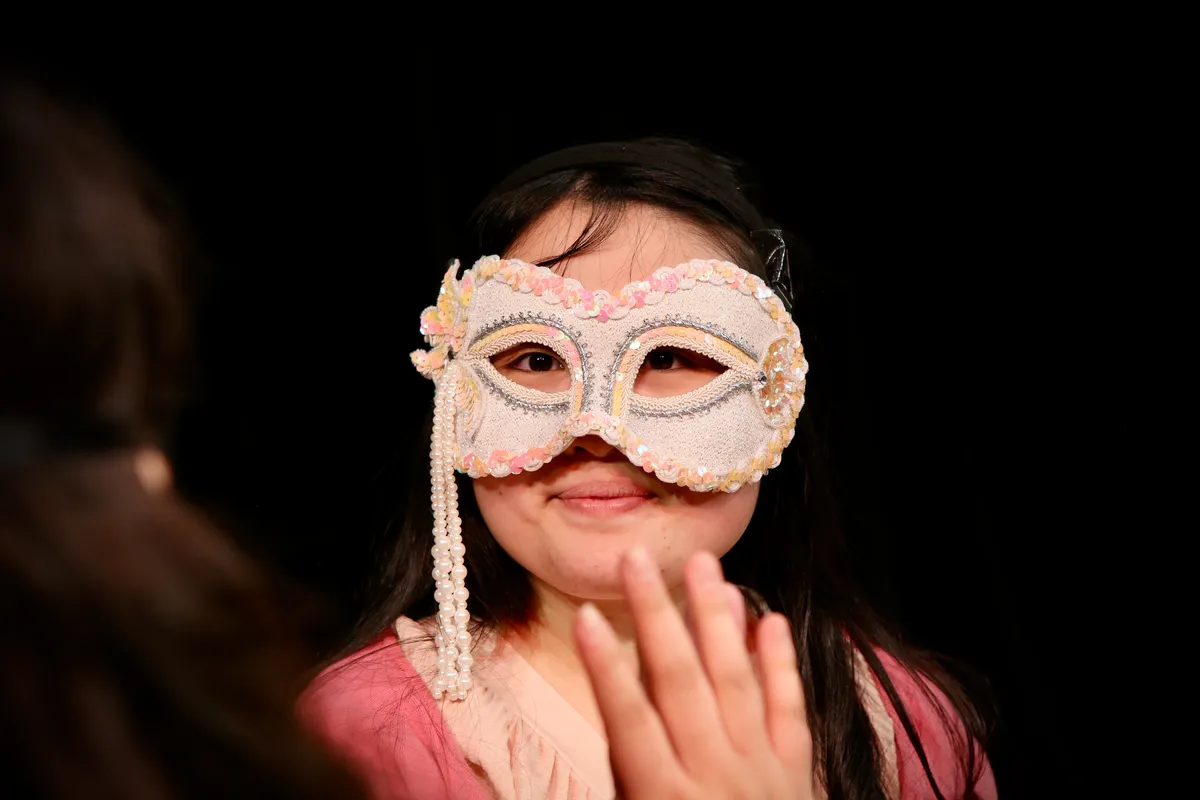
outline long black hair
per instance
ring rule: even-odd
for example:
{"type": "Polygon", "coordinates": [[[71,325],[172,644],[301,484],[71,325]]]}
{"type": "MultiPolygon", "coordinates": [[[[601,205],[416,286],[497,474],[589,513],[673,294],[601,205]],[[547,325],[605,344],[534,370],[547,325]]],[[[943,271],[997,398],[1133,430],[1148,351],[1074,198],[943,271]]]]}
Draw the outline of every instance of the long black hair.
{"type": "MultiPolygon", "coordinates": [[[[986,739],[985,720],[958,683],[929,656],[904,646],[863,599],[850,568],[836,504],[811,409],[806,408],[780,466],[763,478],[757,506],[745,534],[722,560],[728,580],[758,592],[770,607],[787,615],[795,633],[817,763],[830,798],[884,798],[881,752],[855,685],[855,650],[861,652],[887,693],[938,797],[943,797],[905,707],[877,656],[877,648],[893,656],[923,684],[921,675],[939,688],[951,702],[943,720],[960,753],[965,786],[973,787],[981,769],[980,746],[986,739]]],[[[629,206],[649,206],[680,216],[715,238],[731,260],[760,277],[772,278],[753,234],[778,228],[751,203],[744,170],[735,162],[693,144],[675,140],[649,139],[578,147],[551,154],[520,169],[494,189],[473,215],[479,255],[504,254],[531,224],[562,200],[577,200],[591,209],[590,221],[565,252],[538,263],[552,267],[600,243],[615,230],[629,206]]],[[[428,541],[432,527],[428,484],[418,479],[409,483],[408,494],[391,528],[391,550],[369,588],[367,610],[342,655],[353,652],[377,636],[402,613],[416,619],[435,613],[428,541]]],[[[521,624],[534,614],[533,593],[527,574],[496,542],[485,526],[470,490],[459,493],[473,614],[484,627],[521,624]]],[[[793,315],[804,333],[811,299],[802,280],[806,250],[788,236],[796,295],[793,315]]],[[[427,441],[431,424],[428,419],[423,434],[427,441]]],[[[426,464],[410,474],[423,475],[426,464]]]]}

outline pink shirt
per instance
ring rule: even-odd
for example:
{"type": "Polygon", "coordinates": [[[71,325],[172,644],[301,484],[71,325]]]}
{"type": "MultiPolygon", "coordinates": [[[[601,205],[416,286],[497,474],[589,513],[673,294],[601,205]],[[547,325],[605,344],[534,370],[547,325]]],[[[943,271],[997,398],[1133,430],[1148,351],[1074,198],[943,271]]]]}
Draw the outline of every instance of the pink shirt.
{"type": "MultiPolygon", "coordinates": [[[[605,740],[511,648],[496,640],[477,656],[474,685],[467,702],[435,702],[428,686],[435,672],[436,654],[418,623],[402,618],[396,628],[366,648],[328,668],[312,684],[301,700],[301,716],[362,771],[375,797],[408,800],[471,800],[488,798],[532,800],[608,800],[614,793],[605,740]]],[[[900,800],[922,800],[935,797],[915,751],[885,694],[873,679],[859,687],[882,747],[889,795],[900,800]]],[[[945,798],[962,798],[965,786],[950,738],[931,700],[893,658],[880,651],[879,656],[907,710],[945,798]]],[[[994,779],[986,762],[975,792],[986,800],[997,797],[994,779]]]]}

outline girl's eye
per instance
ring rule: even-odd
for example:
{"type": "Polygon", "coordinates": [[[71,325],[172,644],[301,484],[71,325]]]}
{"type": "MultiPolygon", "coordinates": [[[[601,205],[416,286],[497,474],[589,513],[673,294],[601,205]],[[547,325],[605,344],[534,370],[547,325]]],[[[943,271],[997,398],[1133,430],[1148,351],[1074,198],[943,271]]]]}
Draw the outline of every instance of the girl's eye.
{"type": "Polygon", "coordinates": [[[659,370],[679,369],[685,365],[685,359],[683,355],[674,350],[666,348],[660,348],[650,353],[645,359],[645,363],[650,369],[659,370]]]}
{"type": "Polygon", "coordinates": [[[512,367],[521,371],[542,372],[565,369],[558,356],[542,351],[533,351],[520,356],[513,362],[512,367]]]}
{"type": "Polygon", "coordinates": [[[514,382],[528,388],[550,393],[562,391],[569,388],[571,384],[570,374],[562,358],[556,353],[541,346],[529,345],[518,345],[491,358],[491,362],[497,371],[514,382]]]}
{"type": "Polygon", "coordinates": [[[525,372],[545,372],[565,369],[563,362],[555,353],[543,349],[531,347],[517,347],[496,355],[491,359],[494,366],[500,371],[515,370],[525,372]]]}
{"type": "Polygon", "coordinates": [[[668,397],[683,394],[705,385],[726,371],[727,367],[711,358],[692,351],[669,347],[661,347],[647,354],[636,378],[634,389],[638,395],[653,397],[668,397]]]}
{"type": "Polygon", "coordinates": [[[709,357],[693,352],[666,347],[656,349],[647,355],[644,361],[643,369],[648,368],[654,370],[670,370],[687,369],[711,372],[717,374],[723,373],[727,368],[709,357]]]}

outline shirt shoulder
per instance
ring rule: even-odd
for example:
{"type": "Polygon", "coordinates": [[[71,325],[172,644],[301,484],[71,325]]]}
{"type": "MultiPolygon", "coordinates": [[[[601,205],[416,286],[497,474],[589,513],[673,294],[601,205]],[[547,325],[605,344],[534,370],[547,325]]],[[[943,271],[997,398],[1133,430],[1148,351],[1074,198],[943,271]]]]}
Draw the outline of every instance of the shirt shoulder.
{"type": "Polygon", "coordinates": [[[484,798],[483,790],[463,756],[424,680],[406,657],[394,632],[390,631],[366,647],[325,668],[299,698],[298,711],[301,720],[333,749],[359,770],[377,798],[484,798]]]}
{"type": "MultiPolygon", "coordinates": [[[[968,745],[964,727],[948,698],[929,678],[909,672],[896,658],[882,650],[875,650],[907,714],[943,796],[948,797],[966,797],[967,776],[963,774],[963,748],[968,745]]],[[[936,797],[914,744],[905,730],[895,707],[875,675],[881,698],[893,722],[901,800],[923,800],[936,797]]],[[[974,796],[984,800],[995,800],[997,793],[995,779],[988,760],[976,741],[969,744],[976,748],[977,776],[974,785],[974,796]]]]}

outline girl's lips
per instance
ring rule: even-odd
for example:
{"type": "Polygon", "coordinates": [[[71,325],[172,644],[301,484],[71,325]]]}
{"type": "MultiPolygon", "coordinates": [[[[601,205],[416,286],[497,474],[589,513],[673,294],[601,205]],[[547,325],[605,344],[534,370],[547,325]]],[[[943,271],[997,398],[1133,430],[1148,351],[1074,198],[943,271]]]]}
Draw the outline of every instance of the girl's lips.
{"type": "Polygon", "coordinates": [[[574,513],[592,517],[610,517],[628,513],[657,500],[651,491],[629,480],[607,480],[581,483],[554,496],[565,508],[574,513]]]}
{"type": "Polygon", "coordinates": [[[568,499],[557,498],[563,507],[574,513],[594,517],[609,517],[616,516],[634,511],[645,505],[656,502],[656,498],[644,495],[605,498],[588,497],[568,499]]]}
{"type": "Polygon", "coordinates": [[[629,480],[605,480],[603,481],[593,481],[579,484],[557,494],[558,498],[564,500],[591,499],[648,498],[653,496],[649,490],[629,480]]]}

